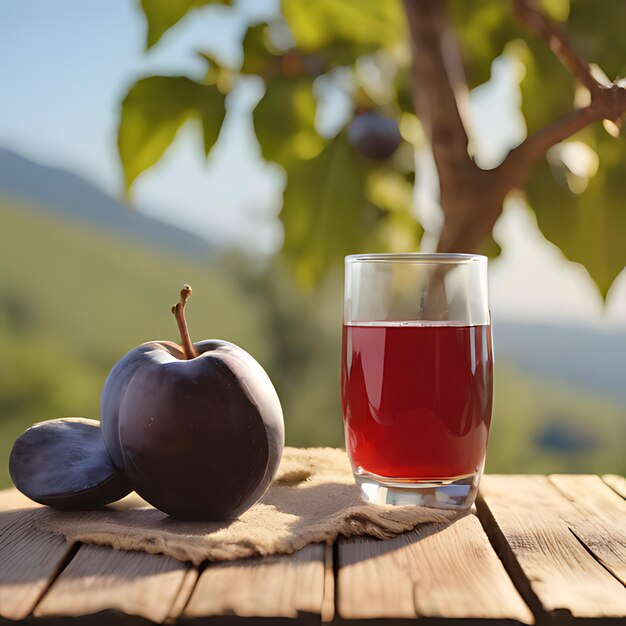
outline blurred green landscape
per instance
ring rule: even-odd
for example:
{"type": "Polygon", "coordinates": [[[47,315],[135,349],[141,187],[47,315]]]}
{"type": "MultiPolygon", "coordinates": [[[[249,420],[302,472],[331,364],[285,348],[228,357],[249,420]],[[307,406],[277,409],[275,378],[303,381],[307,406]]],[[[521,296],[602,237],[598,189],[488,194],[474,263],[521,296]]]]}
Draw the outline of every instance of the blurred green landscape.
{"type": "Polygon", "coordinates": [[[294,415],[289,424],[289,442],[293,445],[340,445],[342,437],[338,400],[341,300],[328,297],[341,289],[337,278],[332,289],[304,295],[292,287],[287,271],[277,264],[262,274],[235,256],[221,259],[216,265],[181,258],[167,250],[144,249],[92,228],[68,222],[27,204],[0,200],[0,350],[0,486],[8,485],[7,459],[13,440],[33,422],[70,415],[98,418],[100,391],[110,368],[133,346],[152,339],[175,339],[178,331],[170,310],[184,281],[194,285],[194,296],[187,313],[193,338],[227,338],[251,352],[267,368],[280,394],[286,415],[294,415]]]}
{"type": "MultiPolygon", "coordinates": [[[[194,259],[167,249],[147,246],[27,203],[6,198],[0,201],[0,474],[0,487],[10,485],[6,461],[13,441],[31,423],[64,416],[99,417],[99,395],[108,371],[127,350],[150,339],[175,339],[177,332],[170,308],[183,281],[194,285],[194,296],[187,313],[194,339],[214,338],[232,340],[253,354],[268,371],[279,391],[285,414],[289,446],[343,445],[339,387],[342,276],[333,273],[315,292],[301,292],[279,259],[260,269],[239,255],[231,254],[194,259]]],[[[496,369],[494,414],[487,470],[493,472],[626,472],[625,439],[626,410],[618,388],[613,396],[551,376],[530,373],[506,352],[518,330],[507,325],[501,351],[498,346],[499,328],[495,323],[496,369]]],[[[603,374],[589,370],[589,382],[603,374]]]]}

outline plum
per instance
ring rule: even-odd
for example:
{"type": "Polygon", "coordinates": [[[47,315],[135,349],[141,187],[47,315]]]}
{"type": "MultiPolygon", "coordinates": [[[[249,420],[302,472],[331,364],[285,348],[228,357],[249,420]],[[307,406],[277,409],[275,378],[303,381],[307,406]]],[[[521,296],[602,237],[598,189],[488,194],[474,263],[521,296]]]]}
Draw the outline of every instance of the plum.
{"type": "Polygon", "coordinates": [[[154,506],[176,518],[192,520],[223,520],[235,517],[254,504],[268,488],[278,468],[284,444],[284,427],[281,405],[271,381],[261,366],[246,351],[231,343],[218,340],[191,343],[183,309],[191,293],[191,288],[186,285],[181,292],[180,302],[172,309],[178,323],[182,346],[165,342],[150,342],[133,349],[116,364],[105,383],[101,403],[101,419],[104,441],[115,464],[126,473],[135,491],[154,506]]]}
{"type": "Polygon", "coordinates": [[[371,159],[381,161],[388,158],[394,153],[401,143],[401,137],[397,122],[390,118],[375,112],[370,111],[361,114],[354,118],[348,128],[348,142],[365,156],[371,159]]]}
{"type": "Polygon", "coordinates": [[[169,350],[179,358],[184,358],[181,348],[172,342],[163,341],[159,342],[154,341],[145,343],[131,350],[121,359],[114,366],[106,379],[101,397],[100,408],[101,416],[105,416],[101,421],[102,433],[107,449],[115,465],[119,468],[124,468],[124,462],[118,434],[118,425],[119,403],[124,394],[126,387],[137,370],[144,362],[145,355],[154,350],[169,350]]]}
{"type": "Polygon", "coordinates": [[[61,509],[80,509],[100,507],[124,497],[132,490],[126,476],[115,467],[106,449],[98,422],[94,420],[81,418],[63,418],[36,424],[27,430],[15,441],[10,456],[9,469],[12,480],[19,490],[34,501],[61,509]]]}
{"type": "Polygon", "coordinates": [[[101,422],[76,418],[54,420],[33,426],[16,440],[10,457],[10,472],[16,487],[34,501],[63,509],[87,508],[101,506],[123,497],[133,489],[146,500],[164,512],[178,519],[220,521],[235,517],[254,504],[268,488],[277,471],[284,444],[284,425],[280,401],[266,372],[246,351],[231,343],[219,340],[191,342],[184,313],[185,304],[191,294],[191,288],[185,284],[179,302],[172,308],[181,334],[181,345],[166,341],[147,342],[131,350],[112,369],[105,383],[101,399],[101,422]]]}

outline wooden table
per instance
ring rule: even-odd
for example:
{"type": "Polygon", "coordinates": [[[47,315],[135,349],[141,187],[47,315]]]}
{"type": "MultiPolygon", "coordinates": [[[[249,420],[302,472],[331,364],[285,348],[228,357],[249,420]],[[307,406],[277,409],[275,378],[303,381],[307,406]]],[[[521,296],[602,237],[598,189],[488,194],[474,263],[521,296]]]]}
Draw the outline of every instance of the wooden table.
{"type": "Polygon", "coordinates": [[[484,477],[476,513],[467,515],[439,533],[430,526],[384,542],[366,538],[341,539],[334,546],[310,545],[296,554],[207,565],[197,568],[163,555],[116,551],[108,547],[66,544],[62,537],[37,530],[24,531],[29,513],[25,500],[17,500],[14,490],[0,491],[0,623],[16,620],[49,624],[135,623],[158,622],[234,624],[317,623],[322,622],[384,624],[418,619],[420,624],[488,623],[551,624],[626,624],[626,480],[616,476],[491,476],[484,477]]]}

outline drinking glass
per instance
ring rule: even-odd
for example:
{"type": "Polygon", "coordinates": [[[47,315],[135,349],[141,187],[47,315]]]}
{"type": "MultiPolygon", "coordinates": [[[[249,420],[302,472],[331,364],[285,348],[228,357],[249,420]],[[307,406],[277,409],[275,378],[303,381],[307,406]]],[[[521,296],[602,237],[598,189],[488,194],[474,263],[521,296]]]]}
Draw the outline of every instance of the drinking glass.
{"type": "Polygon", "coordinates": [[[470,508],[474,500],[484,465],[492,407],[492,342],[488,296],[486,257],[472,254],[412,254],[367,254],[346,256],[342,372],[342,404],[346,445],[356,481],[365,500],[376,503],[456,509],[470,508]]]}

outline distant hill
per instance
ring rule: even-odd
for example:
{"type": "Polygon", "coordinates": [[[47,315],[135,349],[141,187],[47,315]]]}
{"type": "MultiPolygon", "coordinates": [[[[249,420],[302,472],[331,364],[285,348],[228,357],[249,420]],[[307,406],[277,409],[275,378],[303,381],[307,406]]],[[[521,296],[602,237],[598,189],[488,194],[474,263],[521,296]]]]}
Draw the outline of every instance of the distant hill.
{"type": "Polygon", "coordinates": [[[94,226],[101,230],[125,239],[130,243],[152,248],[165,249],[193,258],[206,258],[214,252],[212,245],[205,239],[136,211],[106,193],[86,179],[62,169],[38,164],[10,151],[0,148],[0,199],[22,201],[65,218],[69,218],[75,223],[94,226]]]}
{"type": "Polygon", "coordinates": [[[619,406],[626,406],[626,368],[624,361],[626,354],[626,330],[605,331],[599,328],[561,324],[557,325],[524,323],[508,321],[495,321],[494,326],[494,347],[496,364],[500,356],[520,369],[539,378],[548,378],[566,383],[582,391],[598,394],[612,400],[619,406]]]}

